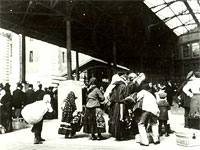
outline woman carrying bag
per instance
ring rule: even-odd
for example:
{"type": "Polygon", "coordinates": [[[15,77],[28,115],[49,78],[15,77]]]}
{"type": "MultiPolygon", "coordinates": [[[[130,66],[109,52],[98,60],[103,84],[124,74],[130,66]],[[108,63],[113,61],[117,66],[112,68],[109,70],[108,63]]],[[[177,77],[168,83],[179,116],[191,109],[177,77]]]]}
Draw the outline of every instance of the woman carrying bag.
{"type": "Polygon", "coordinates": [[[106,132],[105,125],[105,121],[103,117],[103,112],[101,108],[100,107],[100,103],[104,101],[104,97],[99,88],[97,88],[97,79],[94,77],[92,77],[89,82],[89,85],[87,99],[86,110],[84,118],[84,127],[83,132],[91,134],[91,139],[94,140],[102,140],[103,138],[101,134],[102,133],[106,132]],[[97,132],[97,137],[96,137],[95,133],[96,134],[97,132]]]}

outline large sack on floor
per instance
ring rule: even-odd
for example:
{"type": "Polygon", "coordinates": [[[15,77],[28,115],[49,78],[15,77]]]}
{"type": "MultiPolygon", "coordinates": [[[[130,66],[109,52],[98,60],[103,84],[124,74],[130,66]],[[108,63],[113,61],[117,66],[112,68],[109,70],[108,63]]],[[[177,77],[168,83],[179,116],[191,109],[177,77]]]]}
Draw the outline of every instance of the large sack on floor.
{"type": "Polygon", "coordinates": [[[21,113],[25,121],[30,124],[35,124],[42,120],[42,119],[44,115],[48,110],[47,105],[42,101],[37,101],[35,102],[27,105],[22,109],[21,113]]]}

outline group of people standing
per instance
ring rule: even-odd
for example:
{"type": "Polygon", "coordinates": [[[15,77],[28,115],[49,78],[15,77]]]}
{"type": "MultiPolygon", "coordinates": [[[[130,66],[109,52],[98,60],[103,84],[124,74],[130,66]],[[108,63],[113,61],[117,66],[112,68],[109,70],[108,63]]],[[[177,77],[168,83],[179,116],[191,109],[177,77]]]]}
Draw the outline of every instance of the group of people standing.
{"type": "MultiPolygon", "coordinates": [[[[167,96],[166,89],[161,87],[155,92],[148,82],[146,82],[146,77],[144,73],[137,73],[139,74],[131,73],[128,75],[125,73],[116,73],[112,78],[112,80],[104,92],[99,88],[97,79],[93,76],[89,81],[87,89],[87,101],[83,115],[83,132],[91,135],[90,138],[92,140],[101,140],[105,138],[101,134],[106,132],[106,125],[104,117],[104,112],[107,113],[109,118],[108,123],[108,131],[112,137],[113,137],[117,140],[125,140],[130,138],[131,134],[135,135],[139,132],[140,138],[139,143],[144,146],[149,146],[148,132],[152,132],[153,144],[159,144],[160,142],[159,138],[161,131],[162,125],[159,126],[159,123],[167,126],[168,114],[168,110],[170,109],[170,105],[167,101],[167,96]],[[159,108],[158,101],[163,101],[159,108]],[[165,120],[159,122],[157,120],[165,120]],[[162,111],[163,107],[164,105],[164,111],[162,111]]],[[[76,130],[73,126],[72,121],[74,112],[76,112],[76,108],[75,101],[76,97],[72,90],[64,101],[65,105],[63,109],[62,121],[69,123],[70,130],[65,135],[66,139],[74,135],[75,135],[76,130]]],[[[169,136],[167,131],[166,136],[169,136]]]]}
{"type": "Polygon", "coordinates": [[[21,84],[23,83],[17,83],[16,89],[12,92],[10,90],[10,85],[7,83],[4,87],[3,84],[0,84],[0,125],[1,125],[5,128],[6,132],[11,132],[12,130],[12,118],[22,118],[21,111],[25,106],[39,100],[42,100],[44,95],[46,94],[50,94],[51,95],[52,103],[52,107],[56,109],[53,110],[57,110],[57,97],[58,96],[54,95],[53,91],[47,90],[46,91],[42,89],[42,84],[39,84],[38,86],[38,90],[35,91],[32,84],[28,84],[28,88],[24,93],[23,88],[25,87],[21,84]]]}

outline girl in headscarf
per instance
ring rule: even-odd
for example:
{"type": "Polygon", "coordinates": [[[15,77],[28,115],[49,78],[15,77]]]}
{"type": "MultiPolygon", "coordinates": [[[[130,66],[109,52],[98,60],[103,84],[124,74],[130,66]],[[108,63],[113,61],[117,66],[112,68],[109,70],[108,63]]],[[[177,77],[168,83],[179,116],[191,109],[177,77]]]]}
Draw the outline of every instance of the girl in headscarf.
{"type": "Polygon", "coordinates": [[[100,107],[100,103],[104,101],[104,97],[99,88],[97,88],[97,79],[94,77],[92,77],[89,82],[88,94],[87,97],[86,110],[84,120],[84,127],[83,132],[91,134],[91,139],[94,140],[102,140],[103,138],[101,134],[102,133],[106,132],[105,127],[105,121],[103,117],[103,112],[101,108],[100,107]],[[95,133],[96,134],[97,132],[97,137],[96,137],[95,133]]]}
{"type": "Polygon", "coordinates": [[[75,103],[75,99],[77,99],[77,98],[74,93],[75,92],[70,91],[72,92],[69,92],[69,93],[64,101],[64,107],[61,109],[63,109],[62,116],[62,120],[60,121],[67,123],[65,124],[66,129],[65,138],[70,138],[75,135],[75,131],[76,132],[72,124],[71,123],[73,119],[73,114],[74,112],[77,108],[75,103]]]}

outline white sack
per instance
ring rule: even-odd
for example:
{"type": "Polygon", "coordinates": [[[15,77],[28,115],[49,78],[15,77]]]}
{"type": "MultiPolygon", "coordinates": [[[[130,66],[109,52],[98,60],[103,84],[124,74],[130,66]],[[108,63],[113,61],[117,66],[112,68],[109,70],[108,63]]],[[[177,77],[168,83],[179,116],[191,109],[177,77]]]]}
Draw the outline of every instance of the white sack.
{"type": "Polygon", "coordinates": [[[48,108],[45,102],[43,101],[37,101],[31,104],[26,105],[22,110],[21,113],[25,121],[30,124],[35,124],[42,120],[43,117],[48,110],[48,108]]]}

